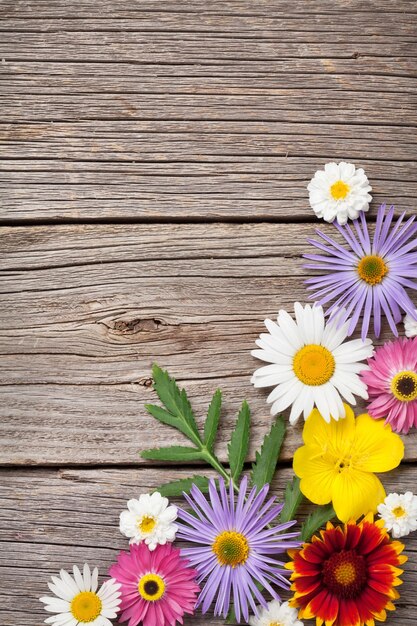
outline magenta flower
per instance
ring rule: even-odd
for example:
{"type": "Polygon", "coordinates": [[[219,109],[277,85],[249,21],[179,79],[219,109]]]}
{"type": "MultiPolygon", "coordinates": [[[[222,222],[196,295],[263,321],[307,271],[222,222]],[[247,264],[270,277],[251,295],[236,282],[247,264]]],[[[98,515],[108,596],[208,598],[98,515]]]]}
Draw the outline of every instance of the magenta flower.
{"type": "Polygon", "coordinates": [[[368,407],[369,414],[375,419],[386,418],[386,422],[390,424],[393,430],[397,432],[408,433],[409,429],[417,426],[417,337],[412,339],[402,338],[393,342],[389,342],[377,349],[375,355],[367,360],[370,370],[362,371],[361,376],[368,388],[369,397],[372,401],[368,407]]]}
{"type": "Polygon", "coordinates": [[[197,572],[188,566],[188,561],[180,557],[181,551],[170,544],[158,545],[154,551],[150,551],[145,543],[131,545],[129,552],[120,552],[117,563],[112,565],[109,570],[109,574],[121,585],[121,621],[128,621],[129,626],[137,626],[140,622],[144,626],[173,626],[178,621],[182,623],[184,614],[193,614],[199,587],[195,580],[197,572]]]}
{"type": "Polygon", "coordinates": [[[192,508],[193,515],[179,508],[179,519],[186,523],[179,525],[177,536],[197,545],[183,550],[183,554],[190,558],[190,562],[198,571],[198,582],[206,581],[198,599],[197,606],[202,606],[202,612],[206,613],[214,601],[214,614],[226,617],[232,601],[238,623],[241,615],[248,623],[250,606],[254,614],[259,615],[255,600],[266,608],[267,602],[257,585],[261,584],[274,599],[280,599],[275,587],[289,588],[288,572],[277,556],[285,554],[288,549],[299,547],[298,532],[286,533],[287,529],[294,525],[295,521],[275,524],[283,506],[273,497],[266,500],[269,484],[258,491],[256,487],[248,491],[246,476],[240,484],[239,494],[236,498],[232,486],[227,490],[223,479],[219,478],[219,491],[213,479],[209,484],[209,502],[196,485],[192,485],[191,496],[183,495],[192,508]]]}
{"type": "Polygon", "coordinates": [[[370,236],[366,220],[362,211],[359,219],[353,221],[353,228],[348,224],[341,226],[334,221],[335,226],[344,240],[342,244],[318,230],[316,231],[321,240],[310,239],[309,242],[325,254],[307,254],[303,256],[314,262],[304,265],[308,269],[320,270],[322,275],[307,279],[308,289],[313,290],[311,297],[323,306],[332,303],[327,312],[333,315],[342,308],[346,310],[339,323],[341,324],[351,316],[349,335],[353,333],[363,313],[362,340],[367,336],[371,318],[372,318],[376,337],[380,335],[382,314],[386,317],[394,335],[398,336],[397,324],[402,320],[402,310],[413,319],[417,318],[415,307],[405,289],[417,289],[417,283],[411,279],[417,278],[417,225],[414,221],[414,215],[404,222],[404,213],[393,223],[394,210],[392,206],[386,213],[386,208],[383,204],[378,210],[374,236],[370,236]]]}

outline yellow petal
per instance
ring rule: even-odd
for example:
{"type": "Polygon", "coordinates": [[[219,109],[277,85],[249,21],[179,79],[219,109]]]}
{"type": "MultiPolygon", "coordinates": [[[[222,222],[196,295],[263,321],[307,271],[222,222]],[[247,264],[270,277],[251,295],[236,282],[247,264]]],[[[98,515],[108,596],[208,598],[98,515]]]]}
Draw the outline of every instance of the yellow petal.
{"type": "Polygon", "coordinates": [[[326,504],[332,501],[333,483],[338,474],[333,464],[330,464],[323,459],[320,450],[314,446],[302,446],[295,451],[293,462],[294,473],[301,478],[300,487],[302,493],[312,502],[316,504],[326,504]]]}
{"type": "Polygon", "coordinates": [[[380,481],[375,475],[350,468],[347,468],[338,475],[334,482],[333,491],[333,504],[337,517],[343,522],[348,522],[351,518],[356,519],[370,511],[375,512],[378,506],[385,498],[385,491],[380,481]]]}
{"type": "Polygon", "coordinates": [[[385,425],[383,420],[375,420],[367,414],[362,414],[356,418],[356,428],[354,449],[355,463],[355,467],[364,471],[373,472],[384,472],[392,470],[399,465],[404,455],[404,445],[401,439],[397,434],[393,433],[389,425],[385,425]]]}
{"type": "Polygon", "coordinates": [[[303,431],[303,439],[306,445],[314,445],[319,447],[323,450],[329,450],[329,441],[332,448],[337,455],[341,456],[354,438],[355,428],[355,419],[353,411],[349,406],[345,404],[346,417],[338,420],[331,419],[329,423],[326,422],[317,409],[314,409],[306,421],[303,431]]]}

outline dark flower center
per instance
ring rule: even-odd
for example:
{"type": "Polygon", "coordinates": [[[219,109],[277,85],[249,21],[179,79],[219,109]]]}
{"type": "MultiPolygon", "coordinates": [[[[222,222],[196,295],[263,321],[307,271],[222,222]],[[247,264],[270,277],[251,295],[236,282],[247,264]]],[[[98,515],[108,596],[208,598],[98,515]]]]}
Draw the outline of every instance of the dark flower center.
{"type": "Polygon", "coordinates": [[[398,400],[405,402],[409,402],[415,400],[417,397],[417,374],[412,371],[403,371],[395,375],[391,383],[391,391],[398,400]]]}
{"type": "Polygon", "coordinates": [[[357,554],[354,550],[340,552],[333,555],[323,564],[323,583],[328,589],[338,597],[347,598],[355,598],[360,594],[367,582],[367,573],[365,560],[362,556],[357,554]]]}
{"type": "Polygon", "coordinates": [[[144,588],[145,592],[149,595],[153,596],[154,595],[158,592],[159,588],[159,587],[156,581],[150,580],[146,582],[145,581],[144,588]]]}

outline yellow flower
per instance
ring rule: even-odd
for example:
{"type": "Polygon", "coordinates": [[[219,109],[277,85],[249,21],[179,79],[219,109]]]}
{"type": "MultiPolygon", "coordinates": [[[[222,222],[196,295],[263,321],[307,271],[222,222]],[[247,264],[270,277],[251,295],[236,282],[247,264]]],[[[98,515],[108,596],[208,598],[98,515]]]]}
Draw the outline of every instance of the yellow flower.
{"type": "Polygon", "coordinates": [[[300,487],[303,494],[315,504],[323,505],[332,502],[337,516],[343,523],[370,512],[374,512],[386,496],[384,487],[374,473],[390,471],[399,465],[404,455],[404,444],[398,435],[393,433],[390,426],[384,424],[384,420],[374,420],[367,414],[359,415],[356,419],[351,408],[345,404],[346,417],[338,421],[332,420],[328,424],[315,408],[306,421],[303,432],[304,445],[295,452],[293,466],[296,475],[301,478],[300,487]]]}

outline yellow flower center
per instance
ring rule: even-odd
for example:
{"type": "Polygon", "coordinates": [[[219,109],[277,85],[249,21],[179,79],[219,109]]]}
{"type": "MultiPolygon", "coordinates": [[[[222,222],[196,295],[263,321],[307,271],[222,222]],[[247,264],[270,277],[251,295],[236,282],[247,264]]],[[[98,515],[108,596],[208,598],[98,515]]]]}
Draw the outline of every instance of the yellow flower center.
{"type": "Polygon", "coordinates": [[[304,385],[315,386],[322,385],[328,381],[333,375],[335,368],[335,361],[331,352],[326,348],[320,345],[314,344],[309,344],[300,349],[293,358],[293,370],[295,374],[304,385]]]}
{"type": "Polygon", "coordinates": [[[271,626],[284,626],[282,622],[272,622],[268,625],[271,626]]]}
{"type": "Polygon", "coordinates": [[[87,591],[83,591],[76,595],[72,600],[70,606],[70,610],[72,615],[78,622],[85,623],[93,622],[101,613],[102,607],[102,602],[95,592],[87,591]]]}
{"type": "Polygon", "coordinates": [[[150,602],[154,602],[160,599],[164,594],[166,586],[164,580],[158,575],[153,573],[149,573],[141,577],[138,584],[138,591],[141,597],[145,600],[150,602]]]}
{"type": "Polygon", "coordinates": [[[367,576],[366,565],[363,556],[358,554],[353,550],[346,551],[342,550],[341,552],[333,554],[323,565],[323,584],[338,598],[347,598],[351,599],[360,595],[367,582],[367,576]]]}
{"type": "Polygon", "coordinates": [[[334,200],[340,200],[346,198],[350,191],[350,186],[345,183],[345,182],[341,180],[337,180],[330,188],[330,193],[334,200]]]}
{"type": "Polygon", "coordinates": [[[391,382],[391,390],[394,396],[399,400],[405,402],[409,402],[415,400],[417,397],[417,373],[411,370],[407,370],[398,373],[394,376],[391,382]]]}
{"type": "Polygon", "coordinates": [[[393,515],[397,518],[401,518],[405,516],[406,514],[406,512],[404,508],[400,506],[396,506],[392,511],[393,515]]]}
{"type": "Polygon", "coordinates": [[[337,582],[342,585],[347,585],[351,584],[355,581],[356,577],[356,570],[354,565],[350,562],[345,562],[337,566],[334,571],[334,576],[337,582]]]}
{"type": "Polygon", "coordinates": [[[360,278],[367,283],[372,286],[380,283],[384,277],[388,272],[388,267],[382,258],[377,255],[367,255],[361,259],[357,267],[357,270],[360,278]]]}
{"type": "Polygon", "coordinates": [[[249,545],[246,537],[242,534],[235,531],[224,531],[217,536],[212,546],[213,551],[217,557],[218,561],[220,565],[228,565],[234,568],[237,566],[245,563],[249,554],[249,545]]]}
{"type": "Polygon", "coordinates": [[[149,533],[154,529],[156,525],[156,521],[154,517],[146,515],[145,515],[138,521],[137,525],[139,530],[143,533],[149,533]]]}

